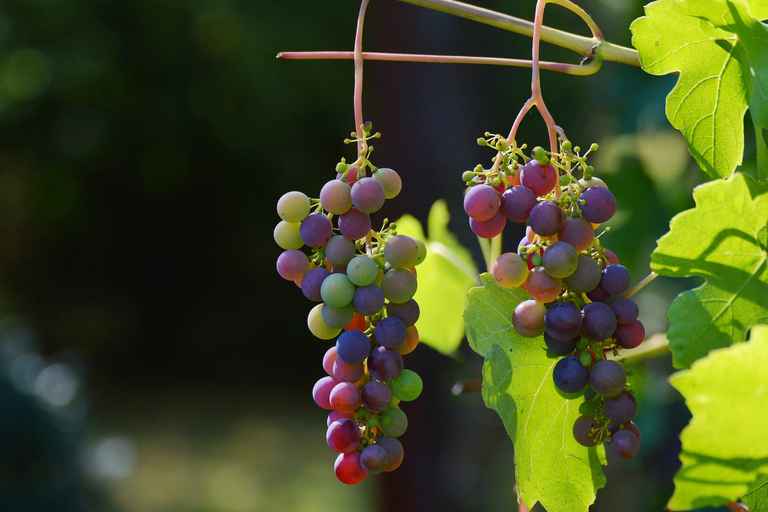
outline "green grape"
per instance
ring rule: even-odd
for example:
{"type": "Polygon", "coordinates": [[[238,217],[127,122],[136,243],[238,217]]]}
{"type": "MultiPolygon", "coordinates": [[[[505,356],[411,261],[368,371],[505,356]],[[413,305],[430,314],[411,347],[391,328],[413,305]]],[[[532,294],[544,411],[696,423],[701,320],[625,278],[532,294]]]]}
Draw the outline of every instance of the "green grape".
{"type": "Polygon", "coordinates": [[[310,200],[304,193],[297,191],[286,192],[278,201],[277,206],[277,212],[282,219],[288,222],[300,222],[309,215],[310,207],[310,200]]]}
{"type": "Polygon", "coordinates": [[[390,387],[394,396],[403,401],[413,401],[422,393],[423,383],[420,377],[413,371],[405,369],[395,380],[390,383],[390,387]]]}
{"type": "Polygon", "coordinates": [[[284,221],[280,221],[275,227],[273,233],[274,239],[278,246],[286,250],[293,249],[300,249],[304,244],[300,236],[300,222],[293,223],[284,221]]]}
{"type": "Polygon", "coordinates": [[[374,282],[378,275],[379,266],[370,258],[364,255],[359,255],[350,260],[346,268],[348,279],[355,285],[362,287],[370,285],[374,282]]]}
{"type": "Polygon", "coordinates": [[[354,298],[355,286],[345,274],[332,274],[325,278],[321,286],[321,297],[324,302],[330,306],[336,308],[342,308],[350,304],[354,298]]]}
{"type": "Polygon", "coordinates": [[[380,428],[387,436],[395,438],[404,434],[407,429],[408,423],[405,413],[401,410],[395,407],[391,407],[380,414],[379,421],[380,428]]]}

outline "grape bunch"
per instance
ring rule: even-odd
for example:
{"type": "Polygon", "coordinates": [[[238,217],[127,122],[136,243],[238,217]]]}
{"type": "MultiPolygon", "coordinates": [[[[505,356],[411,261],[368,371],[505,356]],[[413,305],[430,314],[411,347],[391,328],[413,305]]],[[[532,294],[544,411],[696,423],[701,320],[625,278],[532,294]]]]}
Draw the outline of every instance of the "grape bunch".
{"type": "MultiPolygon", "coordinates": [[[[336,340],[323,357],[323,367],[327,375],[318,380],[312,391],[313,399],[321,408],[331,411],[327,420],[326,440],[330,448],[339,453],[334,466],[336,476],[344,484],[357,484],[369,474],[395,470],[403,462],[404,450],[398,439],[407,429],[407,418],[398,403],[416,399],[422,391],[422,381],[415,372],[403,368],[403,356],[413,351],[420,340],[415,324],[421,311],[413,297],[417,289],[416,266],[426,258],[426,246],[421,240],[397,234],[395,225],[384,221],[380,231],[372,231],[370,215],[379,210],[387,199],[396,197],[401,189],[401,179],[393,169],[372,167],[369,157],[372,147],[366,145],[359,160],[348,165],[343,158],[336,168],[337,176],[323,186],[316,200],[296,191],[286,193],[278,201],[277,210],[281,219],[274,231],[275,242],[285,251],[277,259],[277,271],[284,279],[295,282],[309,300],[319,303],[309,311],[307,323],[312,334],[322,340],[336,340]]],[[[364,126],[365,141],[379,136],[370,134],[370,123],[364,126]]],[[[358,143],[360,139],[344,141],[358,143]]]]}
{"type": "Polygon", "coordinates": [[[617,210],[615,197],[602,180],[593,176],[594,168],[586,163],[587,154],[599,148],[594,143],[584,155],[568,141],[562,142],[559,154],[553,154],[540,147],[534,148],[529,159],[523,152],[524,146],[509,145],[501,136],[487,134],[479,143],[497,150],[493,168],[485,170],[480,166],[462,175],[469,187],[464,198],[464,205],[472,230],[480,237],[491,238],[500,234],[508,221],[527,224],[526,233],[515,252],[504,253],[493,263],[492,274],[498,284],[507,289],[522,287],[532,296],[515,307],[512,323],[519,335],[532,338],[543,335],[549,354],[559,359],[553,370],[554,385],[569,398],[587,397],[572,431],[575,438],[583,446],[593,446],[605,441],[613,454],[624,460],[632,459],[639,449],[640,432],[632,420],[637,410],[636,400],[627,386],[627,373],[621,363],[607,358],[608,352],[617,357],[619,348],[631,349],[640,345],[645,336],[645,329],[638,317],[638,305],[630,298],[619,297],[631,287],[630,274],[612,251],[602,246],[594,229],[611,218],[617,210]]]}

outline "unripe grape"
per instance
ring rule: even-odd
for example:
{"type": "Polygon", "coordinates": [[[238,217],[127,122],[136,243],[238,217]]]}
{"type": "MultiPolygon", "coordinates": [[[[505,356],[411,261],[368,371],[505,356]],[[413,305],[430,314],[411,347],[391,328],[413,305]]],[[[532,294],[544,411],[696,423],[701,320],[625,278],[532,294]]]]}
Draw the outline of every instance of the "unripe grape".
{"type": "Polygon", "coordinates": [[[350,260],[346,268],[346,274],[350,281],[355,285],[361,287],[367,286],[373,283],[377,276],[379,267],[372,259],[364,255],[358,255],[350,260]]]}
{"type": "Polygon", "coordinates": [[[300,223],[291,223],[284,221],[280,221],[274,229],[273,234],[274,240],[281,248],[286,250],[293,249],[300,249],[304,244],[304,243],[300,235],[300,223]]]}
{"type": "Polygon", "coordinates": [[[341,215],[350,209],[352,205],[351,198],[351,190],[349,184],[337,179],[328,182],[323,186],[320,192],[320,199],[321,205],[325,211],[329,212],[336,215],[341,215]]]}
{"type": "Polygon", "coordinates": [[[297,191],[286,192],[278,201],[277,206],[278,215],[285,221],[295,223],[301,221],[308,216],[310,209],[310,200],[304,193],[297,191]]]}
{"type": "Polygon", "coordinates": [[[528,276],[528,267],[526,263],[518,254],[512,253],[503,253],[494,263],[492,269],[493,276],[497,283],[504,288],[510,289],[518,287],[525,282],[528,276]]]}
{"type": "Polygon", "coordinates": [[[381,413],[379,421],[381,430],[389,437],[396,438],[402,436],[407,429],[408,423],[407,418],[404,412],[397,408],[391,407],[381,413]]]}
{"type": "Polygon", "coordinates": [[[385,199],[392,199],[400,193],[402,186],[402,182],[400,177],[397,172],[389,168],[380,168],[371,175],[382,185],[385,191],[385,199]]]}
{"type": "Polygon", "coordinates": [[[387,240],[384,250],[384,255],[386,260],[392,267],[399,268],[409,267],[414,265],[419,255],[419,248],[415,239],[405,235],[397,235],[387,240]]]}
{"type": "Polygon", "coordinates": [[[544,305],[534,300],[527,300],[519,303],[516,307],[513,314],[513,325],[518,333],[523,336],[532,338],[541,335],[545,330],[544,317],[547,310],[544,305]]]}
{"type": "Polygon", "coordinates": [[[403,370],[401,374],[390,384],[393,396],[403,401],[411,401],[416,399],[421,394],[423,386],[421,378],[414,372],[410,370],[403,370]]]}

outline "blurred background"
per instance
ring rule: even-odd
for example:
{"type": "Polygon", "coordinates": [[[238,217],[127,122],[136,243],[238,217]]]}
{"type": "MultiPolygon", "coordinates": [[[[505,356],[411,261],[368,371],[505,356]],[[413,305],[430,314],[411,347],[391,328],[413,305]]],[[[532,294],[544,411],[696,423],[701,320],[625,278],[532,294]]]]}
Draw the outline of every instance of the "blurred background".
{"type": "MultiPolygon", "coordinates": [[[[324,444],[326,414],[311,399],[312,384],[323,375],[321,359],[329,344],[312,338],[304,322],[311,305],[294,285],[281,280],[273,267],[280,250],[272,241],[276,200],[289,189],[316,195],[340,158],[355,151],[341,142],[353,130],[351,61],[276,61],[277,52],[291,50],[351,50],[358,4],[352,1],[286,2],[275,0],[4,0],[0,10],[0,328],[0,509],[17,512],[515,511],[513,449],[496,414],[484,407],[479,392],[453,397],[449,391],[457,380],[479,378],[482,361],[463,344],[452,358],[421,345],[405,362],[425,379],[425,394],[406,408],[411,425],[403,438],[405,462],[399,470],[347,488],[333,474],[334,453],[324,444]]],[[[392,219],[408,211],[423,221],[433,201],[444,197],[452,214],[450,229],[482,260],[461,208],[462,172],[494,156],[474,143],[484,132],[505,133],[529,93],[530,73],[524,69],[371,62],[365,67],[365,116],[384,137],[376,143],[375,164],[396,169],[404,179],[404,191],[380,213],[392,219]]],[[[650,252],[676,212],[692,206],[690,188],[704,178],[664,116],[664,98],[675,80],[607,62],[596,76],[573,77],[543,72],[543,90],[551,112],[576,144],[602,146],[592,162],[620,200],[620,211],[603,243],[614,250],[638,280],[648,272],[650,252]]],[[[593,511],[661,511],[671,493],[681,430],[689,416],[667,381],[671,360],[665,356],[634,368],[644,446],[635,461],[608,466],[609,487],[599,492],[593,511]]],[[[368,10],[364,48],[374,51],[481,55],[524,58],[530,54],[530,39],[392,0],[375,0],[368,10]]],[[[643,13],[641,0],[584,0],[579,2],[595,19],[611,42],[630,45],[629,23],[643,13]]],[[[675,294],[693,283],[658,279],[640,294],[641,317],[651,334],[666,331],[664,311],[675,294]]],[[[476,4],[532,19],[534,1],[477,0],[476,4]]],[[[555,5],[547,11],[546,24],[586,34],[578,19],[555,5]]],[[[518,137],[533,146],[545,142],[544,123],[530,114],[518,137]]],[[[544,44],[542,57],[577,62],[579,56],[544,44]]],[[[515,247],[522,233],[510,228],[505,246],[515,247]]]]}

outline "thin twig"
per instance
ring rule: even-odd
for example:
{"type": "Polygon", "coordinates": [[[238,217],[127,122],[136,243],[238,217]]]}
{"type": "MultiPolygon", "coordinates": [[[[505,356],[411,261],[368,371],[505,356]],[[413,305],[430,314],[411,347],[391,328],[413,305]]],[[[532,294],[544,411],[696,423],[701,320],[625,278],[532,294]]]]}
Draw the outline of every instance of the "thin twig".
{"type": "MultiPolygon", "coordinates": [[[[530,68],[533,64],[531,60],[488,57],[396,53],[376,52],[362,52],[363,60],[376,61],[432,63],[493,65],[530,68]]],[[[354,58],[354,52],[342,51],[309,51],[307,52],[281,52],[275,57],[290,60],[349,60],[354,58]]],[[[584,65],[578,64],[571,64],[545,61],[540,63],[541,69],[560,72],[572,75],[586,76],[596,73],[600,68],[600,63],[596,61],[584,65]]]]}
{"type": "MultiPolygon", "coordinates": [[[[367,148],[367,144],[363,130],[362,94],[363,84],[363,65],[362,46],[363,26],[365,13],[369,0],[362,0],[358,17],[354,45],[354,107],[355,129],[357,137],[360,141],[358,147],[358,156],[357,161],[359,162],[367,148]]],[[[360,173],[365,171],[360,167],[360,173]]]]}
{"type": "Polygon", "coordinates": [[[456,396],[469,392],[477,392],[482,390],[482,380],[474,380],[468,381],[460,381],[455,384],[452,389],[452,394],[456,396]]]}
{"type": "Polygon", "coordinates": [[[648,284],[654,280],[659,275],[652,271],[647,276],[624,294],[621,298],[629,298],[631,297],[641,290],[648,284]]]}

